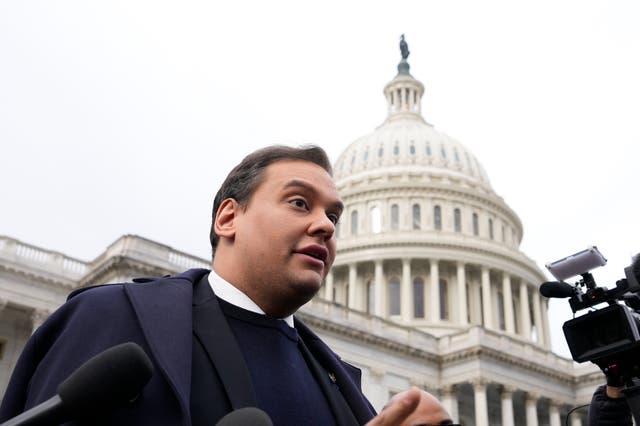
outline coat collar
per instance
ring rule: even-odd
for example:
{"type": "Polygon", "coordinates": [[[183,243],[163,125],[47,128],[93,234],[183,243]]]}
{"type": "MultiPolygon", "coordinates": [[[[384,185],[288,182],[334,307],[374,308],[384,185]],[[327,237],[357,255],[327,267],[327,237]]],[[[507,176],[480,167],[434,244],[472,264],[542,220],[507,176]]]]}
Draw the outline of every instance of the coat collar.
{"type": "Polygon", "coordinates": [[[190,424],[190,415],[189,408],[192,349],[192,308],[193,284],[209,272],[205,269],[192,269],[176,276],[152,280],[124,286],[127,295],[134,309],[156,365],[173,389],[179,401],[185,425],[190,424]]]}

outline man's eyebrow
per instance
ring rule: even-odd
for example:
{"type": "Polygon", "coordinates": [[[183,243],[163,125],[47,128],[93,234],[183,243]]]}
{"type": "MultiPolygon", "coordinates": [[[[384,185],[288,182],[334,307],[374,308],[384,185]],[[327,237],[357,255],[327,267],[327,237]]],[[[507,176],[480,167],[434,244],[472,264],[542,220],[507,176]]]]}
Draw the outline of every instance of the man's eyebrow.
{"type": "MultiPolygon", "coordinates": [[[[289,181],[284,185],[284,189],[295,187],[301,188],[314,193],[314,194],[318,194],[319,192],[315,187],[307,182],[297,179],[293,179],[289,181]]],[[[344,210],[344,205],[342,201],[338,200],[333,205],[333,207],[341,212],[344,210]]]]}

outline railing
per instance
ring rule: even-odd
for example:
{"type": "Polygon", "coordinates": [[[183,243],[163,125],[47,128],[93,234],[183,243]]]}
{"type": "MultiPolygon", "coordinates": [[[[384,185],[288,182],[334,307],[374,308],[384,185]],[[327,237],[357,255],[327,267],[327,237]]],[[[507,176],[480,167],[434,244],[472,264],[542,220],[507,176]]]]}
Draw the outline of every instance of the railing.
{"type": "Polygon", "coordinates": [[[106,251],[102,254],[92,263],[97,266],[109,258],[117,256],[122,256],[149,264],[156,265],[162,268],[175,272],[180,272],[186,269],[195,268],[210,268],[210,261],[176,250],[169,246],[135,235],[124,235],[109,246],[106,251]]]}
{"type": "Polygon", "coordinates": [[[88,263],[65,255],[55,251],[46,250],[20,241],[6,236],[0,236],[0,258],[28,268],[34,268],[72,280],[80,277],[88,271],[88,263]]]}

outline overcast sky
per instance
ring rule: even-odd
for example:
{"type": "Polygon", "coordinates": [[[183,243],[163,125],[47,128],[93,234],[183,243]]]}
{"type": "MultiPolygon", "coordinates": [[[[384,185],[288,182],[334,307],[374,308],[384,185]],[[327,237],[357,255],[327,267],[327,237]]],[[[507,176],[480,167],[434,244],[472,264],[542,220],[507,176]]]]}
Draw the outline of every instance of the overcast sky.
{"type": "MultiPolygon", "coordinates": [[[[381,90],[396,74],[399,35],[405,33],[409,44],[411,73],[425,85],[422,109],[426,120],[470,149],[486,168],[495,191],[518,213],[525,227],[521,249],[543,269],[544,264],[597,244],[610,264],[593,272],[598,284],[613,286],[640,247],[638,164],[640,157],[640,2],[634,1],[330,1],[175,2],[157,1],[35,1],[3,0],[0,11],[0,234],[90,261],[123,233],[137,234],[208,259],[208,234],[213,196],[228,171],[248,152],[270,143],[315,143],[327,149],[333,161],[351,141],[374,130],[386,117],[386,103],[381,90]]],[[[566,354],[560,323],[572,316],[565,300],[551,303],[554,348],[566,354]]]]}

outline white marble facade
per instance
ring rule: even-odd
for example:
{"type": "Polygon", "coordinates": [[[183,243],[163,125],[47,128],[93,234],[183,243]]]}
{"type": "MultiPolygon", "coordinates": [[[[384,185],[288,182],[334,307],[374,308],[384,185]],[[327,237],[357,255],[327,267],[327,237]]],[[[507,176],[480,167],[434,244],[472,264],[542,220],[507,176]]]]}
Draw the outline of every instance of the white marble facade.
{"type": "MultiPolygon", "coordinates": [[[[518,250],[523,230],[518,216],[493,190],[482,166],[462,144],[434,129],[421,115],[422,84],[409,74],[409,66],[403,61],[395,78],[383,89],[388,107],[388,119],[372,133],[351,143],[336,161],[334,175],[346,208],[338,232],[338,257],[319,295],[298,313],[341,357],[362,369],[364,392],[379,410],[391,395],[414,384],[437,395],[456,419],[465,425],[564,425],[567,412],[576,405],[587,404],[596,385],[603,381],[598,370],[588,365],[578,365],[551,352],[546,300],[540,297],[537,286],[546,279],[534,262],[518,250]]],[[[0,235],[0,396],[4,391],[11,371],[28,336],[75,288],[94,284],[127,281],[136,276],[173,274],[192,267],[209,267],[209,262],[139,236],[125,234],[90,263],[0,235]]],[[[584,409],[571,416],[572,426],[585,424],[584,409]]]]}

